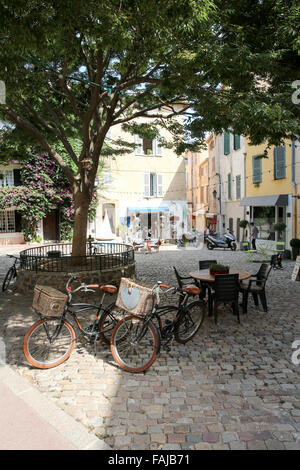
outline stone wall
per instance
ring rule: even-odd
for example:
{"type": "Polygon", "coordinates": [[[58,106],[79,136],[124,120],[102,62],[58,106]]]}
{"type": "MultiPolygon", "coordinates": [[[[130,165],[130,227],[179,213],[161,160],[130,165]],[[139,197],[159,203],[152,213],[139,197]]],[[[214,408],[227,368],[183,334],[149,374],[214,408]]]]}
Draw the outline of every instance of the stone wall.
{"type": "Polygon", "coordinates": [[[33,293],[34,287],[37,284],[51,286],[61,290],[64,289],[68,279],[73,275],[83,276],[79,281],[91,284],[112,284],[118,287],[121,277],[126,277],[135,279],[136,271],[136,263],[135,262],[123,267],[116,267],[100,271],[87,271],[67,273],[63,272],[37,272],[19,269],[18,271],[17,284],[17,292],[24,294],[29,294],[33,293]]]}

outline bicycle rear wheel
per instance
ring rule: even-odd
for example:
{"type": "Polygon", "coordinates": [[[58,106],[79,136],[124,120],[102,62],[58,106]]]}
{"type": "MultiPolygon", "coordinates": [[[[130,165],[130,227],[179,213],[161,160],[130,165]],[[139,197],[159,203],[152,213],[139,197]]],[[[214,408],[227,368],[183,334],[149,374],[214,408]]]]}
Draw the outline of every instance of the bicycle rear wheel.
{"type": "Polygon", "coordinates": [[[12,265],[7,272],[2,285],[2,290],[3,292],[7,290],[11,282],[16,276],[15,268],[12,265]]]}
{"type": "Polygon", "coordinates": [[[184,344],[188,341],[192,339],[196,334],[200,328],[204,320],[206,307],[204,303],[199,301],[193,301],[184,308],[186,309],[180,322],[176,327],[175,332],[175,338],[177,342],[184,344]]]}
{"type": "Polygon", "coordinates": [[[146,322],[141,318],[131,315],[119,321],[113,331],[111,338],[111,351],[114,359],[119,366],[124,370],[135,373],[143,372],[151,366],[155,360],[160,347],[160,339],[158,331],[151,321],[146,322]]]}
{"type": "Polygon", "coordinates": [[[66,321],[59,318],[45,318],[37,322],[30,328],[25,337],[23,348],[25,356],[28,362],[35,367],[43,369],[47,369],[55,367],[61,364],[69,358],[74,348],[76,337],[75,332],[71,324],[66,321]]]}

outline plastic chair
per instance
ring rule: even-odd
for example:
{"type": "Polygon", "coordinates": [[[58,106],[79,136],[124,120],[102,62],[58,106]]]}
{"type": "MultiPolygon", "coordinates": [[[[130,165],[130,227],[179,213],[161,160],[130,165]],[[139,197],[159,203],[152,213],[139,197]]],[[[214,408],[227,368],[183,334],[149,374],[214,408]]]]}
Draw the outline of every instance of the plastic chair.
{"type": "Polygon", "coordinates": [[[256,274],[252,275],[249,281],[243,282],[240,285],[240,291],[243,295],[243,313],[247,314],[248,297],[251,292],[253,299],[256,306],[258,306],[258,297],[259,297],[263,307],[264,311],[267,312],[268,310],[265,290],[265,286],[272,267],[271,265],[266,263],[262,263],[259,270],[256,274]]]}
{"type": "Polygon", "coordinates": [[[217,324],[218,316],[218,302],[228,302],[232,304],[233,312],[237,317],[240,324],[239,308],[238,300],[239,292],[239,274],[223,274],[221,275],[215,275],[215,280],[213,290],[211,293],[211,299],[209,308],[212,312],[212,307],[214,306],[213,312],[215,324],[217,324]]]}

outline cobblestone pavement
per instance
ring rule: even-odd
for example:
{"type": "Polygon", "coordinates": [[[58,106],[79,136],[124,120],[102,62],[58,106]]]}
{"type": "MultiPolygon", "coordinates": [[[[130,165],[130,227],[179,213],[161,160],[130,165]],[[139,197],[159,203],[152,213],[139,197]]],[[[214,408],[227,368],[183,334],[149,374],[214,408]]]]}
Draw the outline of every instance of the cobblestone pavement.
{"type": "MultiPolygon", "coordinates": [[[[79,421],[115,449],[167,449],[171,450],[190,449],[300,449],[300,385],[299,376],[300,366],[292,363],[292,343],[300,338],[299,317],[300,283],[291,281],[292,261],[284,261],[284,270],[271,272],[267,285],[268,313],[256,309],[250,297],[248,315],[241,315],[241,325],[229,311],[220,314],[218,327],[214,325],[213,320],[207,317],[195,339],[183,346],[174,342],[170,353],[163,351],[149,370],[142,374],[131,374],[120,370],[115,366],[109,349],[102,344],[98,345],[96,357],[91,346],[79,343],[69,360],[57,368],[43,371],[31,368],[25,361],[22,350],[23,337],[35,318],[30,306],[32,300],[30,296],[22,297],[16,293],[0,293],[0,334],[5,344],[7,363],[33,384],[67,413],[79,421]]],[[[202,251],[163,251],[151,254],[136,254],[137,278],[151,283],[158,280],[175,284],[172,266],[176,266],[180,272],[187,273],[197,268],[199,259],[215,258],[235,268],[243,268],[255,273],[260,265],[253,263],[245,263],[245,254],[220,251],[208,252],[205,247],[202,251]]],[[[0,274],[5,271],[2,256],[0,274]]]]}

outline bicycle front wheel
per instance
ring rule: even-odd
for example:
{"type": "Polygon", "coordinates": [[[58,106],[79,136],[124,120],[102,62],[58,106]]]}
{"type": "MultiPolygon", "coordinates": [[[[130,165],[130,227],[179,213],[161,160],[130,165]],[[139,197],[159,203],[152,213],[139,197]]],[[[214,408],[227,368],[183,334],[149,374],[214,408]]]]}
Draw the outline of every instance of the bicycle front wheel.
{"type": "Polygon", "coordinates": [[[177,342],[184,344],[188,341],[192,339],[196,334],[200,328],[204,320],[206,307],[204,303],[199,301],[194,301],[189,304],[185,307],[185,311],[181,319],[176,328],[175,333],[175,338],[177,342]]]}
{"type": "Polygon", "coordinates": [[[35,367],[43,369],[47,369],[55,367],[61,364],[69,358],[74,348],[76,337],[75,332],[71,324],[66,321],[59,318],[46,318],[37,322],[30,328],[25,337],[23,348],[25,356],[28,362],[35,367]]]}
{"type": "Polygon", "coordinates": [[[146,322],[141,318],[131,315],[119,321],[113,331],[111,338],[111,351],[114,359],[121,368],[129,372],[137,373],[145,371],[152,365],[155,360],[160,347],[160,339],[158,331],[151,321],[146,322]]]}
{"type": "Polygon", "coordinates": [[[10,267],[4,279],[2,286],[2,290],[3,292],[7,290],[12,280],[12,279],[16,277],[15,273],[15,269],[12,267],[10,267]]]}

